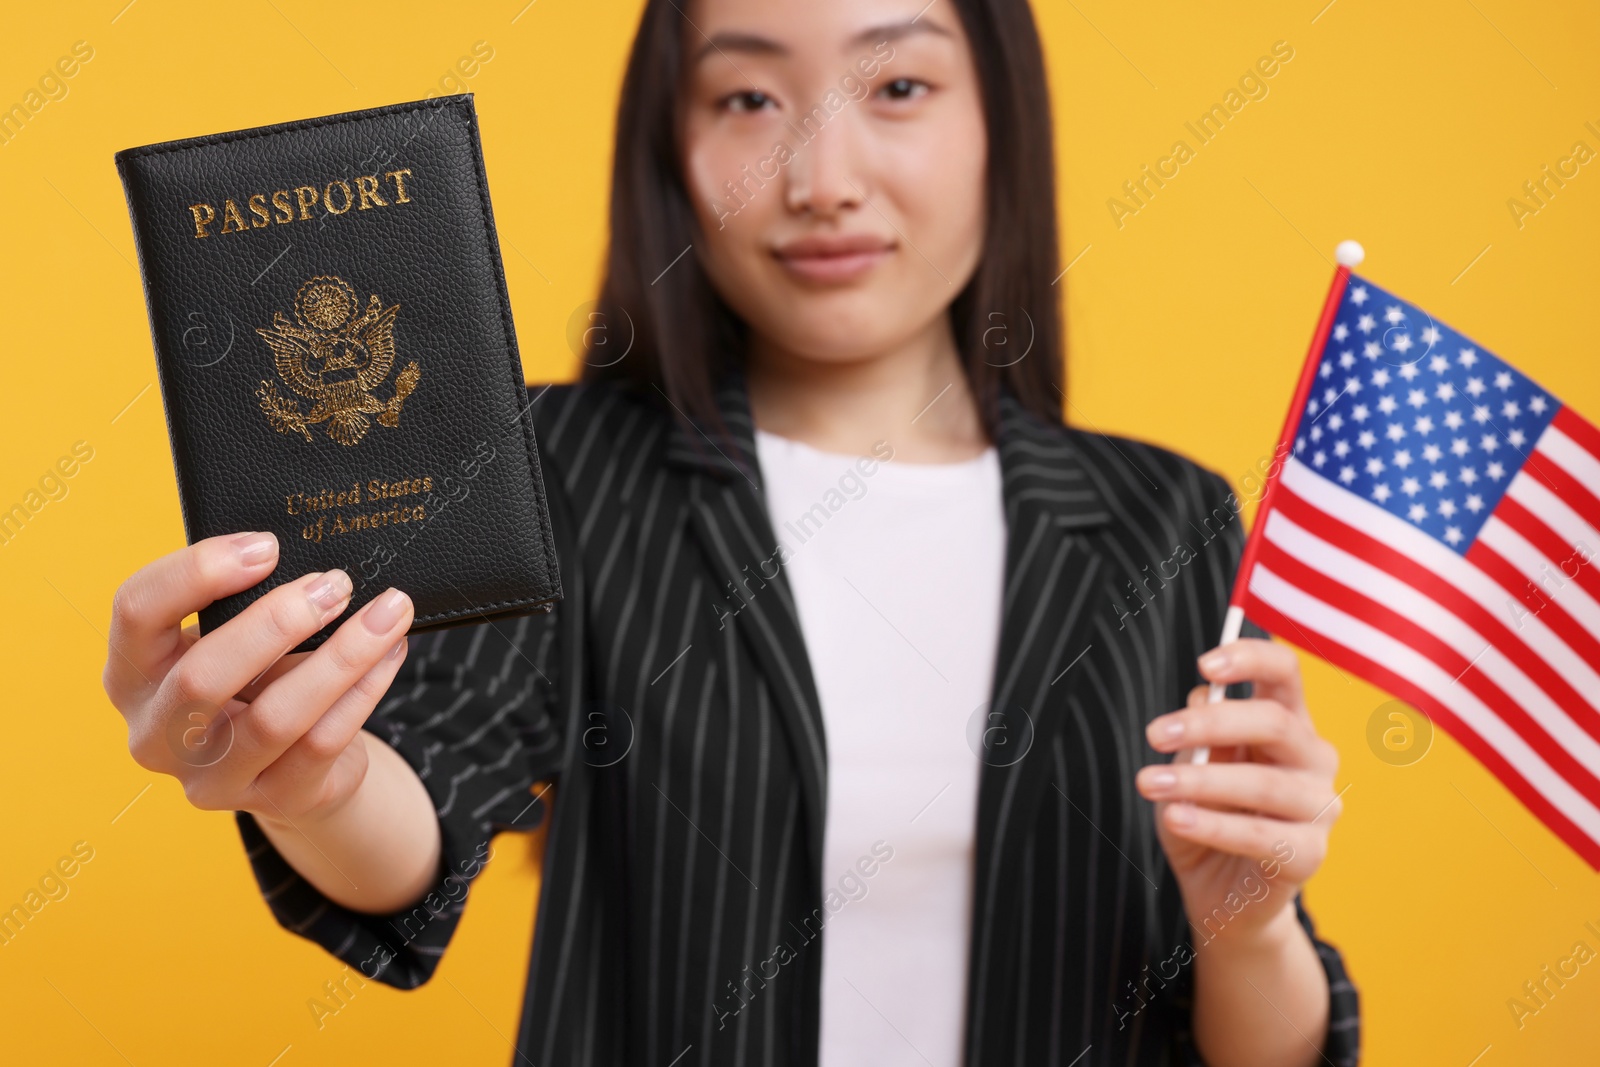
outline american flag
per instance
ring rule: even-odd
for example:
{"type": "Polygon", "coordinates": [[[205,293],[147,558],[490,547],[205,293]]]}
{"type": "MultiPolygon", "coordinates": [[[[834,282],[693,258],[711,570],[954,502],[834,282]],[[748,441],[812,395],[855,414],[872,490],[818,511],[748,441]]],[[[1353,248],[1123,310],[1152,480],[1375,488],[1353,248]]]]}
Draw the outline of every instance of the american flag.
{"type": "Polygon", "coordinates": [[[1600,431],[1530,378],[1427,313],[1341,267],[1317,331],[1279,451],[1285,457],[1262,502],[1233,602],[1258,624],[1372,683],[1428,715],[1477,757],[1556,834],[1600,871],[1600,559],[1600,431]]]}

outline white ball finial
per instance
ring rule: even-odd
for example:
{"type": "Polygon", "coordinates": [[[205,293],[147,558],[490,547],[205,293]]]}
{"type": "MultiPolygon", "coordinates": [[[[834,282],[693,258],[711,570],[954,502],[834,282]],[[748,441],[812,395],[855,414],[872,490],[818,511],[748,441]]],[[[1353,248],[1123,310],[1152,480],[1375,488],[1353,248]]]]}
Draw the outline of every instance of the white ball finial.
{"type": "Polygon", "coordinates": [[[1353,269],[1363,262],[1365,253],[1361,244],[1353,240],[1346,240],[1339,243],[1336,249],[1336,260],[1340,266],[1353,269]]]}

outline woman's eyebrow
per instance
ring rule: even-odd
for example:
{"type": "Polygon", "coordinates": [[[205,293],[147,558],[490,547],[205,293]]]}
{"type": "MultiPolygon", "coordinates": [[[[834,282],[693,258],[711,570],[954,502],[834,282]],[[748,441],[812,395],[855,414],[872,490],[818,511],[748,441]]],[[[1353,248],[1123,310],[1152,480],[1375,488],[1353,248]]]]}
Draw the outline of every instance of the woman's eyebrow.
{"type": "Polygon", "coordinates": [[[742,31],[719,31],[709,37],[693,56],[692,63],[697,64],[713,53],[739,52],[749,54],[777,55],[781,56],[790,54],[788,48],[777,41],[753,33],[742,31]]]}
{"type": "MultiPolygon", "coordinates": [[[[748,31],[727,30],[710,35],[691,60],[695,65],[714,52],[736,52],[750,54],[785,56],[790,54],[789,48],[780,42],[748,31]]],[[[852,47],[895,40],[920,33],[932,33],[952,38],[951,32],[934,21],[917,18],[869,27],[854,35],[846,44],[852,47]]]]}
{"type": "Polygon", "coordinates": [[[938,22],[924,19],[919,15],[910,19],[889,23],[867,28],[851,38],[848,44],[853,47],[868,44],[882,43],[921,33],[931,33],[953,39],[953,34],[938,22]]]}

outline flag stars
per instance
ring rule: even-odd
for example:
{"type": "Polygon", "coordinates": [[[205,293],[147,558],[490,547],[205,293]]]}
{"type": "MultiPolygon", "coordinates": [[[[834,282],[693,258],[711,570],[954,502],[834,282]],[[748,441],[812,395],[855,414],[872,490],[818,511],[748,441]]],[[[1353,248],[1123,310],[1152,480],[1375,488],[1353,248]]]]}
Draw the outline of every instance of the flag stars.
{"type": "Polygon", "coordinates": [[[1294,453],[1310,472],[1372,503],[1455,552],[1465,552],[1562,404],[1514,368],[1412,305],[1352,276],[1342,304],[1311,367],[1312,386],[1300,410],[1294,453]]]}

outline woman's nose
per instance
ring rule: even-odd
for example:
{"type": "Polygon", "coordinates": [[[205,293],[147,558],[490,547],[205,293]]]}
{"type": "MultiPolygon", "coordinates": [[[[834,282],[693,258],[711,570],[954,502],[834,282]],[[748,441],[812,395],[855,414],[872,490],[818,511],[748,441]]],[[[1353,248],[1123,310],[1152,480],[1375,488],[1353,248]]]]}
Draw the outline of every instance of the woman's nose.
{"type": "Polygon", "coordinates": [[[832,217],[861,204],[867,198],[865,168],[860,165],[859,142],[847,112],[834,116],[798,148],[786,171],[785,199],[787,208],[794,213],[810,213],[819,217],[832,217]]]}

